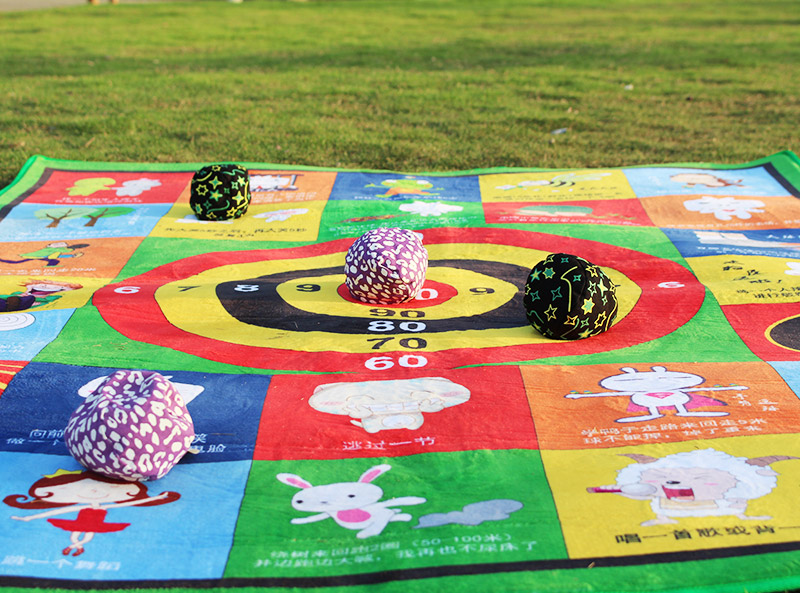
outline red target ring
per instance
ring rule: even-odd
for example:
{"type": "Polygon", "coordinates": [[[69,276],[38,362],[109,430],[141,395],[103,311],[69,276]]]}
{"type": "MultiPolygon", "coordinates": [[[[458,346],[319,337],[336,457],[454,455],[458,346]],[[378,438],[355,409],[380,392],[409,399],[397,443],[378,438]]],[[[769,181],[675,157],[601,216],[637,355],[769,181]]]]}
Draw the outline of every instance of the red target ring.
{"type": "Polygon", "coordinates": [[[343,283],[337,289],[337,293],[342,299],[355,304],[371,307],[381,306],[380,307],[403,309],[416,309],[440,305],[446,302],[452,298],[457,294],[457,290],[452,286],[444,283],[426,279],[423,286],[418,295],[415,299],[402,303],[391,304],[371,305],[360,301],[353,297],[346,285],[343,283]]]}
{"type": "MultiPolygon", "coordinates": [[[[102,288],[94,295],[94,303],[104,320],[114,329],[130,339],[160,346],[228,364],[279,370],[325,372],[362,372],[366,369],[377,371],[400,367],[433,369],[485,364],[511,363],[616,350],[658,339],[681,327],[697,313],[705,297],[705,289],[686,268],[675,262],[630,249],[588,240],[510,229],[482,229],[439,228],[422,231],[425,246],[452,246],[455,254],[462,244],[494,246],[520,248],[545,252],[574,253],[599,266],[616,270],[640,288],[642,294],[629,313],[609,331],[585,340],[571,341],[545,341],[530,327],[531,343],[504,345],[483,342],[480,332],[493,313],[475,316],[467,321],[473,331],[462,346],[434,351],[425,350],[421,333],[391,342],[385,350],[374,352],[342,352],[332,348],[315,352],[293,347],[282,347],[278,339],[269,347],[236,343],[236,327],[232,326],[225,339],[215,339],[189,332],[170,323],[155,295],[159,288],[191,277],[204,271],[239,264],[292,260],[340,253],[342,260],[353,239],[345,239],[295,248],[200,254],[161,266],[145,273],[102,288]]],[[[454,298],[445,283],[431,283],[443,305],[454,298]]],[[[524,310],[509,311],[518,330],[527,325],[524,310]]],[[[493,269],[491,256],[478,256],[483,269],[493,269]]],[[[537,261],[517,261],[517,270],[530,269],[537,261]]],[[[526,277],[502,280],[523,288],[526,277]]],[[[452,310],[452,319],[464,322],[457,310],[452,310]]],[[[407,305],[418,309],[427,304],[413,301],[407,305]]],[[[469,267],[476,260],[465,260],[465,267],[469,267]]],[[[373,339],[374,334],[364,334],[364,339],[373,339]]],[[[495,267],[509,266],[507,262],[495,267]]],[[[435,258],[428,265],[436,265],[435,258]]]]}

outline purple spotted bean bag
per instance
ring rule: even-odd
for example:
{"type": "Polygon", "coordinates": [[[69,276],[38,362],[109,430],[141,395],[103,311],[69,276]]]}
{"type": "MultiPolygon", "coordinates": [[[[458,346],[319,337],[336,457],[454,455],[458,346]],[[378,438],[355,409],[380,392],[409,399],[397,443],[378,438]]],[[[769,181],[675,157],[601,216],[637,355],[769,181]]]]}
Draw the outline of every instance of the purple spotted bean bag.
{"type": "Polygon", "coordinates": [[[128,480],[144,480],[161,478],[183,457],[190,447],[195,435],[193,422],[179,393],[170,381],[157,372],[118,370],[111,375],[72,413],[65,432],[65,439],[68,450],[82,465],[98,473],[128,480]]]}
{"type": "Polygon", "coordinates": [[[396,304],[414,299],[423,286],[428,265],[428,255],[418,234],[408,230],[397,228],[380,228],[366,232],[353,243],[346,254],[345,265],[346,285],[354,298],[364,303],[377,304],[396,304]]]}

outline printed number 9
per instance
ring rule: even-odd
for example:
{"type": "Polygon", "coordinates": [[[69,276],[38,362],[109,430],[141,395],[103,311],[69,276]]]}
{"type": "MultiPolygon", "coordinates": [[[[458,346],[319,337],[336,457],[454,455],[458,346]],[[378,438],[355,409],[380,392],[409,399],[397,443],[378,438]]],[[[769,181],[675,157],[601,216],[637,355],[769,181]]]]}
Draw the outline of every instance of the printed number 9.
{"type": "Polygon", "coordinates": [[[321,290],[320,285],[314,284],[300,284],[296,286],[296,290],[302,292],[316,292],[321,290]]]}
{"type": "MultiPolygon", "coordinates": [[[[374,308],[369,310],[372,316],[383,317],[391,317],[395,315],[397,311],[385,308],[374,308]]],[[[401,317],[408,318],[418,318],[425,317],[425,313],[423,311],[413,310],[403,310],[399,312],[401,317]]]]}

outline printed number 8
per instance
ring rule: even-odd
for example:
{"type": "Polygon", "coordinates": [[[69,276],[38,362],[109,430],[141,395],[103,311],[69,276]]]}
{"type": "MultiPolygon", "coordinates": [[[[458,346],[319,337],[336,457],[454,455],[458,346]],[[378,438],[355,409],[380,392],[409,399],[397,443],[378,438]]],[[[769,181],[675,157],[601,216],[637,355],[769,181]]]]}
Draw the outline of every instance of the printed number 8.
{"type": "MultiPolygon", "coordinates": [[[[394,322],[389,320],[374,320],[369,322],[368,331],[383,332],[393,331],[395,328],[394,322]]],[[[408,322],[402,322],[398,325],[401,331],[414,332],[422,331],[426,329],[426,324],[422,322],[410,321],[408,322]]]]}

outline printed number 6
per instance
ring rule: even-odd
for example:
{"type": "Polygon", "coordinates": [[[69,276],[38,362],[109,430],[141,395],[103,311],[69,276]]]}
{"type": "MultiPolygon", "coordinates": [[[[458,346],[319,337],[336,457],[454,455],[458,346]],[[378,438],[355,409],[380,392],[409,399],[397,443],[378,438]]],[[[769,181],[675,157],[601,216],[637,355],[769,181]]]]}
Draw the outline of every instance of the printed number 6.
{"type": "Polygon", "coordinates": [[[387,356],[378,356],[368,359],[365,363],[366,367],[371,370],[385,370],[394,367],[394,361],[391,357],[387,356]]]}
{"type": "Polygon", "coordinates": [[[115,289],[114,292],[120,294],[134,294],[140,292],[141,288],[137,286],[124,286],[115,289]]]}
{"type": "MultiPolygon", "coordinates": [[[[377,356],[369,359],[365,362],[365,366],[371,370],[386,370],[391,368],[395,365],[393,358],[389,356],[377,356]]],[[[418,355],[403,355],[398,360],[399,366],[407,368],[420,368],[426,366],[428,361],[424,356],[418,355]]]]}

